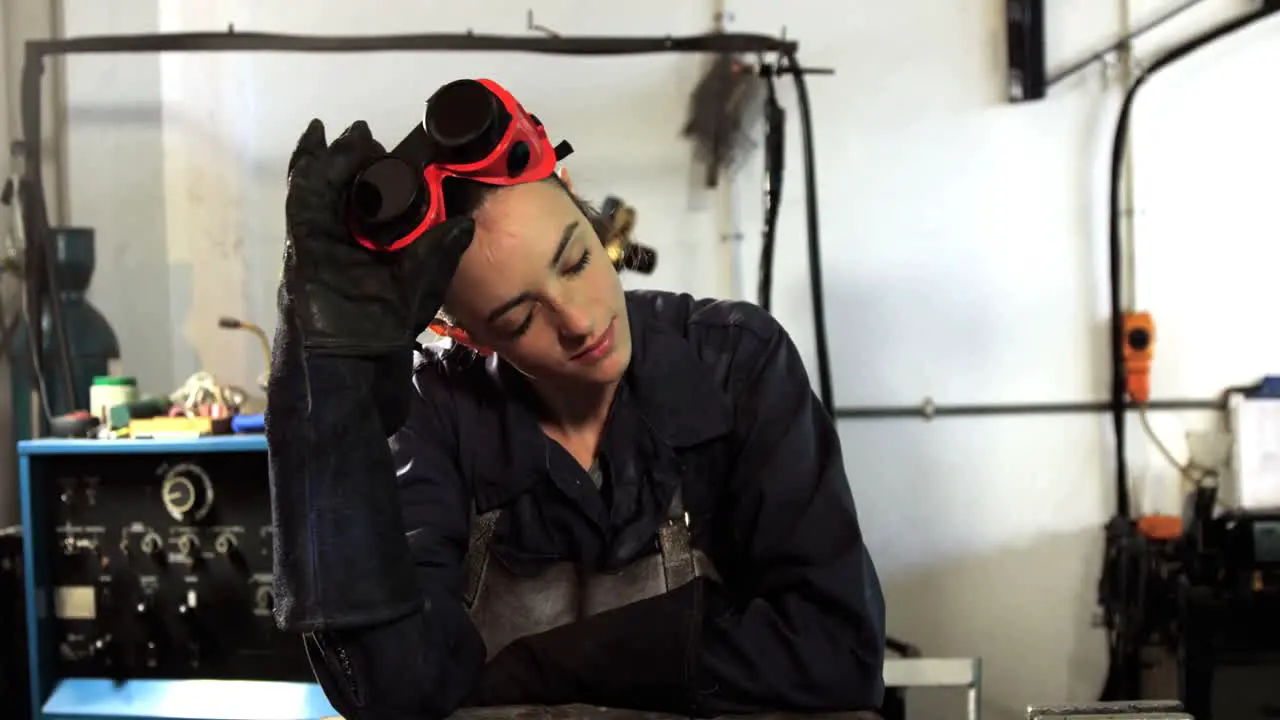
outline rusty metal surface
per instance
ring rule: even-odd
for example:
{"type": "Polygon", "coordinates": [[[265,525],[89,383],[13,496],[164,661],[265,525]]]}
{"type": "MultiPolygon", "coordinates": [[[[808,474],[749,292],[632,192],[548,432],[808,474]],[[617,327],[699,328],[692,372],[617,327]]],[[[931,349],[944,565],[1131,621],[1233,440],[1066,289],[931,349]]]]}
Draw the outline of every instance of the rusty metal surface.
{"type": "Polygon", "coordinates": [[[1193,720],[1192,716],[1185,713],[1179,703],[1171,701],[1126,701],[1124,702],[1102,702],[1048,706],[1033,706],[1028,709],[1028,720],[1193,720]]]}

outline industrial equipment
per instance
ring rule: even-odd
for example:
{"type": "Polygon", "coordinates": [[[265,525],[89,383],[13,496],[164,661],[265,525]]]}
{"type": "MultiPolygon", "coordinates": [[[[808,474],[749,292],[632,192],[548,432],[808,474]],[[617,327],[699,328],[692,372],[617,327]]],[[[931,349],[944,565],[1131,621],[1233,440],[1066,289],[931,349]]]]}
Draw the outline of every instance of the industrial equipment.
{"type": "Polygon", "coordinates": [[[29,701],[25,621],[23,609],[23,592],[22,535],[20,526],[0,529],[0,708],[4,708],[13,717],[29,717],[29,701]]]}
{"type": "Polygon", "coordinates": [[[1280,687],[1273,680],[1280,675],[1280,590],[1280,510],[1233,509],[1215,515],[1216,494],[1211,486],[1197,490],[1189,504],[1191,522],[1185,541],[1185,574],[1178,588],[1177,653],[1181,661],[1182,695],[1187,708],[1201,719],[1261,720],[1275,716],[1280,704],[1280,687]]]}
{"type": "Polygon", "coordinates": [[[22,514],[26,532],[25,592],[31,700],[37,720],[93,715],[117,718],[320,718],[335,714],[315,684],[299,638],[276,630],[272,614],[272,534],[263,436],[225,436],[178,442],[155,440],[35,440],[19,443],[22,514]]]}

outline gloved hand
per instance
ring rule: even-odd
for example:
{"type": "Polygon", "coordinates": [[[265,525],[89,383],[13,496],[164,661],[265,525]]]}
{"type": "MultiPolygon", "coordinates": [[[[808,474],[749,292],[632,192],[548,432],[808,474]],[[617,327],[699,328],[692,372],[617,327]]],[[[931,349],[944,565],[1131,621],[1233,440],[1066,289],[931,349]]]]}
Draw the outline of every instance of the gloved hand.
{"type": "Polygon", "coordinates": [[[384,147],[373,138],[366,122],[356,122],[328,146],[323,123],[313,119],[302,135],[289,163],[289,186],[286,203],[287,238],[281,292],[287,295],[281,302],[291,304],[304,350],[329,354],[374,357],[409,349],[439,309],[460,258],[471,242],[474,226],[471,218],[456,218],[437,226],[405,248],[394,252],[373,252],[356,243],[348,228],[346,213],[350,188],[356,175],[372,161],[386,154],[384,147]]]}
{"type": "Polygon", "coordinates": [[[321,123],[314,119],[301,137],[289,165],[289,188],[286,201],[287,241],[278,300],[280,313],[272,353],[266,420],[273,525],[276,615],[281,627],[303,633],[376,624],[419,612],[423,598],[402,526],[399,496],[387,438],[404,423],[415,392],[411,381],[413,340],[433,317],[460,258],[471,240],[473,222],[464,218],[437,227],[397,252],[374,252],[359,245],[349,232],[345,218],[349,188],[360,169],[385,153],[363,121],[354,124],[329,146],[321,123]]]}

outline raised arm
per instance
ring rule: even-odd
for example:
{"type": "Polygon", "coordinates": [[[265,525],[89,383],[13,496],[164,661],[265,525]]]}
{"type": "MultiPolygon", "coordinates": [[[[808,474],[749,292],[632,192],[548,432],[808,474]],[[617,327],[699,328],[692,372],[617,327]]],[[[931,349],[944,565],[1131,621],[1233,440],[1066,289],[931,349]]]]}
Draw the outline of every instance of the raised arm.
{"type": "MultiPolygon", "coordinates": [[[[448,444],[427,405],[409,383],[413,339],[439,305],[438,299],[471,235],[466,222],[435,230],[395,256],[374,257],[349,237],[340,205],[354,173],[383,151],[359,122],[329,147],[317,120],[304,135],[291,162],[287,218],[289,235],[279,296],[280,313],[269,381],[267,425],[275,538],[276,619],[283,629],[304,634],[315,671],[331,702],[348,720],[443,717],[457,706],[484,658],[483,646],[457,602],[448,603],[449,588],[419,575],[401,516],[398,464],[444,488],[459,484],[441,459],[448,444]]],[[[419,503],[436,495],[418,490],[419,503]]]]}

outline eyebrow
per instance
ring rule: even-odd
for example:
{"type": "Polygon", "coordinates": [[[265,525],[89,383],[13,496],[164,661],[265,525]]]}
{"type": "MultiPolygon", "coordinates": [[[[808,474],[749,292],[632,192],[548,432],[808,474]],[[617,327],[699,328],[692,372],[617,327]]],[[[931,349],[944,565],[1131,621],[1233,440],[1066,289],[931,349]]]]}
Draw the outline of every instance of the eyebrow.
{"type": "MultiPolygon", "coordinates": [[[[575,220],[566,225],[562,232],[559,242],[549,264],[550,269],[556,268],[560,263],[579,225],[579,221],[575,220]]],[[[529,292],[523,292],[500,305],[488,314],[487,321],[491,323],[517,307],[533,298],[533,294],[529,292]]]]}

